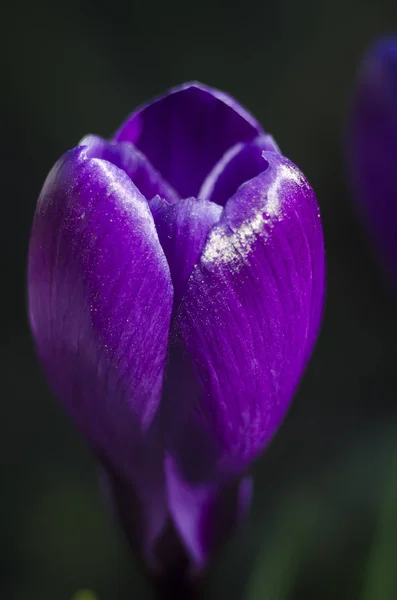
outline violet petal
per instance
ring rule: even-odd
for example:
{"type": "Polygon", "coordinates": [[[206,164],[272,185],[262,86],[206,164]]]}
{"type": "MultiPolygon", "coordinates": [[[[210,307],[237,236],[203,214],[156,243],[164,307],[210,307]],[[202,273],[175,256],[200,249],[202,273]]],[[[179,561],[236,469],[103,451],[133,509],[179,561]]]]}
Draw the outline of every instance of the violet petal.
{"type": "Polygon", "coordinates": [[[171,90],[166,94],[134,112],[121,127],[115,135],[115,141],[129,141],[139,148],[161,174],[182,197],[197,196],[204,179],[228,149],[240,142],[248,142],[261,133],[262,129],[255,119],[232,98],[226,94],[193,81],[171,90]]]}
{"type": "Polygon", "coordinates": [[[252,461],[271,439],[284,416],[311,352],[318,332],[323,307],[324,285],[324,252],[320,216],[315,196],[306,179],[290,161],[276,153],[263,152],[268,168],[257,177],[242,186],[227,203],[219,223],[212,228],[199,263],[189,280],[176,323],[197,375],[202,391],[192,413],[192,426],[184,428],[174,451],[182,465],[184,476],[196,477],[197,464],[192,467],[189,450],[199,438],[203,457],[205,440],[211,449],[208,453],[217,477],[239,473],[252,461]]]}
{"type": "Polygon", "coordinates": [[[397,245],[396,241],[397,221],[397,180],[395,175],[397,162],[397,38],[387,38],[379,41],[372,47],[363,62],[358,75],[348,123],[347,138],[349,167],[358,206],[366,221],[367,227],[382,261],[396,283],[397,281],[397,245]]]}
{"type": "Polygon", "coordinates": [[[168,338],[173,292],[168,265],[158,239],[152,216],[146,201],[125,173],[108,161],[88,157],[86,147],[77,147],[64,155],[50,172],[39,198],[31,236],[28,279],[30,320],[41,363],[55,394],[63,403],[94,450],[108,460],[126,478],[135,478],[136,445],[141,443],[156,414],[160,399],[168,338]]]}
{"type": "Polygon", "coordinates": [[[247,476],[224,485],[211,484],[203,485],[193,485],[183,479],[182,475],[172,457],[168,456],[166,460],[166,471],[169,507],[175,526],[189,553],[192,563],[192,570],[199,571],[203,569],[214,554],[232,535],[240,523],[244,520],[251,505],[253,484],[251,476],[247,476]]]}
{"type": "Polygon", "coordinates": [[[174,305],[178,305],[181,299],[188,280],[205,244],[209,230],[219,219],[223,209],[216,204],[205,200],[198,200],[194,198],[183,199],[174,204],[170,204],[157,195],[149,204],[154,220],[159,238],[161,244],[169,265],[174,291],[174,305]]]}
{"type": "Polygon", "coordinates": [[[160,437],[156,428],[152,428],[148,437],[143,444],[138,444],[134,449],[135,457],[133,469],[133,476],[126,479],[105,460],[100,459],[102,466],[100,473],[100,481],[102,494],[111,513],[121,528],[128,543],[138,559],[144,560],[146,567],[158,570],[162,567],[156,554],[156,548],[163,535],[169,519],[169,511],[164,468],[163,450],[160,437]]]}
{"type": "Polygon", "coordinates": [[[88,147],[87,152],[87,156],[91,156],[99,159],[103,159],[108,161],[125,171],[141,193],[148,201],[157,195],[172,203],[178,201],[178,195],[173,189],[162,177],[150,163],[148,159],[134,146],[129,142],[109,142],[98,136],[88,135],[81,140],[80,144],[88,147]]]}
{"type": "Polygon", "coordinates": [[[215,166],[204,182],[198,195],[199,198],[205,198],[222,206],[224,206],[229,198],[235,193],[240,185],[255,177],[264,170],[264,162],[262,156],[262,151],[269,151],[280,152],[276,143],[270,135],[260,135],[252,141],[246,144],[239,144],[230,149],[215,166]]]}

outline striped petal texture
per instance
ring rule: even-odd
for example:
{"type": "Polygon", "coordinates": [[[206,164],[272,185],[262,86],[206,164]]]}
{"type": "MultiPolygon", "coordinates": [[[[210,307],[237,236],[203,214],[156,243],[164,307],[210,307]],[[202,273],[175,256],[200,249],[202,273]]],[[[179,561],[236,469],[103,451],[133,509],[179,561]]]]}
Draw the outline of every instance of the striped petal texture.
{"type": "Polygon", "coordinates": [[[315,195],[304,175],[284,156],[271,136],[265,133],[255,119],[230,96],[197,83],[187,83],[133,112],[110,141],[90,134],[56,163],[46,180],[38,202],[30,242],[28,281],[30,322],[42,368],[55,396],[61,401],[100,462],[104,493],[131,544],[149,568],[167,573],[176,568],[183,552],[190,573],[199,573],[247,514],[253,491],[249,469],[280,427],[312,352],[319,330],[324,300],[325,270],[321,221],[315,195]]]}

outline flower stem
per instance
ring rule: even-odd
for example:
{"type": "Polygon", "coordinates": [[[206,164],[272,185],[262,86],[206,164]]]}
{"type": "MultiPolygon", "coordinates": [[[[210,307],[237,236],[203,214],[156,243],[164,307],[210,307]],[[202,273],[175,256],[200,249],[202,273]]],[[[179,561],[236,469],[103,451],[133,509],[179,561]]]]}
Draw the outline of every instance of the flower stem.
{"type": "Polygon", "coordinates": [[[168,576],[167,577],[155,579],[155,591],[157,600],[199,600],[202,596],[202,580],[192,580],[185,577],[168,576]]]}

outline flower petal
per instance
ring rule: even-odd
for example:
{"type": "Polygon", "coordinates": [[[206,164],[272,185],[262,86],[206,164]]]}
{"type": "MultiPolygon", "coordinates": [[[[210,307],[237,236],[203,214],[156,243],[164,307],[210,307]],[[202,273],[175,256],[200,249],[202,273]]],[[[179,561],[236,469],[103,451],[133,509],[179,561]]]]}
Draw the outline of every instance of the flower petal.
{"type": "Polygon", "coordinates": [[[191,559],[193,571],[200,571],[214,554],[232,535],[240,523],[246,516],[251,505],[253,485],[252,478],[248,476],[224,485],[211,484],[205,485],[192,485],[185,481],[172,457],[168,456],[166,460],[166,470],[169,508],[176,528],[187,549],[191,559]]]}
{"type": "Polygon", "coordinates": [[[280,154],[263,152],[268,168],[257,177],[242,186],[227,203],[219,223],[212,228],[198,266],[193,272],[181,303],[176,325],[192,362],[202,391],[192,412],[192,424],[182,428],[174,450],[187,476],[204,478],[202,460],[192,464],[190,449],[199,442],[202,457],[206,455],[209,469],[213,469],[216,477],[238,473],[250,463],[271,439],[284,416],[313,347],[318,332],[323,305],[324,285],[324,252],[320,217],[314,194],[307,181],[295,166],[280,154]],[[205,441],[210,450],[204,448],[205,441]]]}
{"type": "Polygon", "coordinates": [[[111,143],[97,136],[92,135],[88,135],[81,140],[80,145],[87,146],[87,155],[106,160],[110,162],[126,172],[135,185],[147,200],[149,200],[158,195],[171,203],[178,201],[178,195],[173,189],[161,176],[142,153],[129,142],[111,143]]]}
{"type": "Polygon", "coordinates": [[[229,198],[235,193],[240,185],[255,177],[264,170],[264,162],[262,156],[262,151],[269,151],[280,152],[276,143],[270,135],[260,135],[252,141],[246,144],[238,144],[228,151],[215,166],[204,182],[198,195],[199,198],[206,198],[222,206],[224,206],[229,198]]]}
{"type": "Polygon", "coordinates": [[[176,88],[133,113],[115,134],[115,141],[130,141],[146,155],[152,164],[182,197],[196,196],[206,176],[229,148],[240,142],[250,141],[263,131],[260,126],[247,111],[228,95],[198,83],[189,83],[176,88]]]}
{"type": "Polygon", "coordinates": [[[149,203],[152,212],[160,242],[168,262],[174,289],[174,305],[178,305],[182,297],[188,279],[199,258],[207,238],[208,233],[213,225],[219,220],[223,209],[214,203],[193,198],[181,200],[174,204],[170,204],[158,196],[149,203]]]}
{"type": "Polygon", "coordinates": [[[169,512],[164,467],[163,451],[160,438],[156,427],[150,429],[150,434],[144,443],[135,447],[135,455],[138,459],[138,467],[134,469],[134,477],[126,479],[105,460],[99,457],[101,463],[100,478],[101,490],[108,507],[116,521],[120,526],[133,552],[151,569],[158,569],[162,567],[156,554],[156,548],[164,533],[169,517],[169,512]]]}
{"type": "Polygon", "coordinates": [[[55,394],[64,404],[95,451],[106,456],[107,460],[126,477],[135,476],[134,463],[140,458],[133,453],[154,419],[160,399],[173,295],[169,269],[155,230],[153,219],[146,201],[125,173],[108,161],[88,157],[86,147],[77,147],[62,157],[50,172],[40,196],[34,221],[30,246],[29,269],[29,303],[31,325],[43,367],[55,394]]]}
{"type": "Polygon", "coordinates": [[[395,176],[397,157],[397,38],[387,38],[379,41],[371,48],[364,60],[358,76],[348,124],[348,151],[349,167],[359,206],[366,220],[369,231],[384,263],[395,281],[397,281],[397,245],[396,241],[397,221],[397,180],[395,176]]]}

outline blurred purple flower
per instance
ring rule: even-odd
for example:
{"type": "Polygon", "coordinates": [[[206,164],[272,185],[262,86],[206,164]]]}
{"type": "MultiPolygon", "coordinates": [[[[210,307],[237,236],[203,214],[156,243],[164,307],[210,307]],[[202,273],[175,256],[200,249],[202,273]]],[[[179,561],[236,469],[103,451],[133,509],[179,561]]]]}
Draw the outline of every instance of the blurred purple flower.
{"type": "Polygon", "coordinates": [[[347,134],[349,172],[358,206],[362,214],[368,230],[382,263],[397,284],[397,179],[396,175],[397,163],[397,38],[384,38],[377,41],[370,49],[363,60],[358,74],[349,116],[347,134]]]}
{"type": "Polygon", "coordinates": [[[105,488],[131,542],[152,566],[166,565],[182,550],[189,558],[192,569],[201,569],[215,549],[226,539],[249,507],[252,483],[245,471],[270,441],[283,418],[312,351],[319,328],[324,296],[324,256],[321,223],[315,195],[300,170],[282,155],[274,141],[246,111],[229,96],[194,82],[175,89],[132,114],[110,142],[90,135],[60,159],[49,174],[39,199],[31,236],[29,270],[30,321],[42,366],[56,396],[62,401],[103,466],[105,488]]]}

